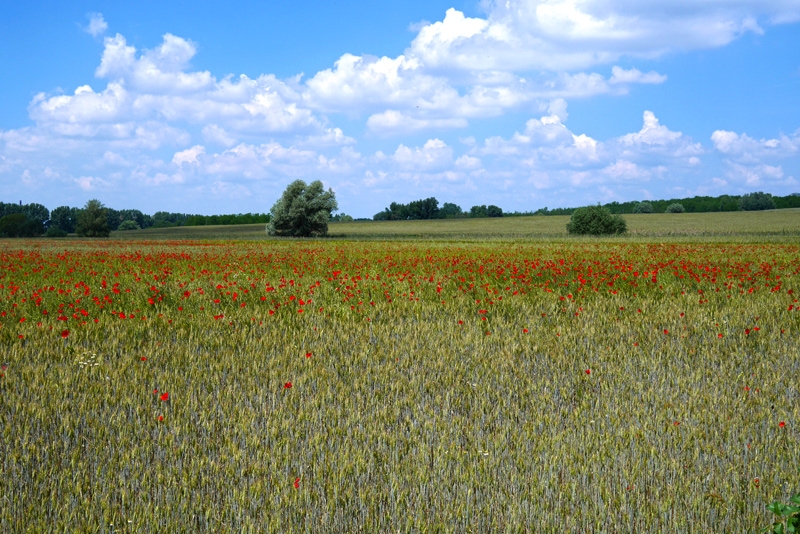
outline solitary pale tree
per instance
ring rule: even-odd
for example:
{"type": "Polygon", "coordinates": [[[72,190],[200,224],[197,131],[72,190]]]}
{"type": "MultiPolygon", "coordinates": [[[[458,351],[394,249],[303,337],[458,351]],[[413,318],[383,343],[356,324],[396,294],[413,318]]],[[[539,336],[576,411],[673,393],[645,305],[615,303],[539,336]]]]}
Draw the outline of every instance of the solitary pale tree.
{"type": "Polygon", "coordinates": [[[272,218],[266,227],[268,235],[299,237],[322,236],[327,234],[329,221],[332,212],[337,210],[338,206],[332,189],[325,191],[322,182],[317,180],[307,184],[302,180],[296,180],[287,187],[282,196],[271,209],[272,218]]]}

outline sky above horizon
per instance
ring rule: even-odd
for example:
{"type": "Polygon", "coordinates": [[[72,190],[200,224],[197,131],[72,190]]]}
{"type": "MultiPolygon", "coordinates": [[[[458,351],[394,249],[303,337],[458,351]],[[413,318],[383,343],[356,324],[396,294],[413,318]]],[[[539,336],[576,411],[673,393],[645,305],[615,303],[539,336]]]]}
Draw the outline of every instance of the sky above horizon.
{"type": "Polygon", "coordinates": [[[93,197],[113,208],[205,214],[268,212],[290,181],[319,179],[336,193],[341,213],[368,218],[392,203],[431,197],[461,205],[495,204],[510,212],[620,201],[675,198],[765,191],[780,196],[800,191],[800,0],[436,0],[377,3],[358,0],[274,2],[142,1],[125,5],[116,1],[31,1],[0,4],[0,201],[80,206],[93,197]]]}

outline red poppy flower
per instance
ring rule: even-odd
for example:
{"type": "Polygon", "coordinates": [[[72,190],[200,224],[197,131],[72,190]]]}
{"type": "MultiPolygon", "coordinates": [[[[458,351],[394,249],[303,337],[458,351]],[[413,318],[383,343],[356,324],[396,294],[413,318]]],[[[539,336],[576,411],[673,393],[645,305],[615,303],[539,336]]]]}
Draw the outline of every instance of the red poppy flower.
{"type": "Polygon", "coordinates": [[[723,334],[721,333],[719,333],[718,336],[719,339],[722,339],[723,338],[723,334]]]}
{"type": "Polygon", "coordinates": [[[778,428],[784,428],[786,425],[787,424],[783,421],[781,421],[778,426],[780,427],[778,428]]]}
{"type": "Polygon", "coordinates": [[[147,360],[148,359],[144,356],[143,356],[139,359],[143,362],[147,360]]]}
{"type": "Polygon", "coordinates": [[[164,419],[163,415],[159,415],[158,420],[160,422],[162,422],[164,419]]]}
{"type": "Polygon", "coordinates": [[[591,374],[591,369],[588,369],[588,367],[585,371],[586,374],[589,375],[591,374]]]}
{"type": "Polygon", "coordinates": [[[69,330],[63,330],[61,333],[61,337],[63,338],[67,338],[69,336],[70,332],[69,330]]]}
{"type": "Polygon", "coordinates": [[[664,335],[666,335],[670,332],[666,329],[663,330],[664,335]]]}
{"type": "Polygon", "coordinates": [[[160,397],[161,401],[168,401],[169,399],[169,394],[168,392],[164,392],[160,397]]]}
{"type": "Polygon", "coordinates": [[[284,385],[284,389],[289,389],[293,387],[292,384],[292,382],[286,382],[284,385]]]}
{"type": "Polygon", "coordinates": [[[305,355],[306,358],[311,358],[313,356],[312,352],[307,352],[305,355]]]}
{"type": "Polygon", "coordinates": [[[527,333],[530,331],[526,328],[523,328],[523,333],[527,333]]]}
{"type": "Polygon", "coordinates": [[[294,484],[293,484],[296,489],[299,488],[300,483],[300,479],[299,477],[295,479],[294,484]]]}
{"type": "Polygon", "coordinates": [[[681,423],[678,421],[674,421],[673,425],[675,426],[679,426],[681,423]]]}

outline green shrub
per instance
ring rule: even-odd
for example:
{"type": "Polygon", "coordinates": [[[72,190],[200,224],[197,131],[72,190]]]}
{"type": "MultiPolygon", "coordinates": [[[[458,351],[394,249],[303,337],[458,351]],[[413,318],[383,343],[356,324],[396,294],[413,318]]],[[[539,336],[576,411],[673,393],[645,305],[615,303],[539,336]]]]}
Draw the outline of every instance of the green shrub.
{"type": "Polygon", "coordinates": [[[52,238],[56,238],[67,237],[68,233],[57,226],[51,226],[45,234],[45,237],[52,238]]]}
{"type": "Polygon", "coordinates": [[[649,202],[644,201],[638,203],[634,209],[634,213],[641,214],[649,214],[654,212],[653,205],[649,202]]]}
{"type": "Polygon", "coordinates": [[[134,221],[130,220],[126,220],[121,222],[117,229],[117,230],[122,231],[137,230],[141,229],[139,225],[134,221]]]}
{"type": "Polygon", "coordinates": [[[607,208],[598,205],[579,208],[571,215],[570,221],[566,226],[568,233],[580,235],[617,235],[627,233],[627,225],[625,220],[619,215],[612,215],[607,208]]]}
{"type": "Polygon", "coordinates": [[[673,203],[666,207],[665,213],[683,213],[686,211],[683,205],[679,203],[673,203]]]}

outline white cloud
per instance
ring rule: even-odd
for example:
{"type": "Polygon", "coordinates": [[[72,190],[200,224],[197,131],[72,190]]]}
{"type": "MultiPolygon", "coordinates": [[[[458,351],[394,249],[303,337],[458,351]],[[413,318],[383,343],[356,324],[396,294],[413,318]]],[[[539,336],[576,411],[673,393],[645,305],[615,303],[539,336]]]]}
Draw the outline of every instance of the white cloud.
{"type": "Polygon", "coordinates": [[[81,177],[74,179],[74,181],[78,187],[84,191],[91,191],[95,190],[99,187],[107,186],[108,182],[100,178],[91,176],[81,176],[81,177]]]}
{"type": "Polygon", "coordinates": [[[667,127],[661,124],[653,112],[646,110],[643,114],[643,126],[639,132],[631,133],[619,137],[616,142],[622,150],[622,154],[635,154],[655,156],[664,156],[668,155],[677,158],[690,158],[703,154],[704,150],[699,143],[694,143],[680,132],[672,131],[667,127]]]}
{"type": "Polygon", "coordinates": [[[667,76],[658,73],[654,71],[649,72],[645,74],[634,68],[627,70],[615,65],[612,69],[612,76],[609,80],[610,84],[636,83],[649,84],[661,84],[667,80],[667,76]]]}
{"type": "Polygon", "coordinates": [[[715,148],[720,152],[730,157],[748,161],[755,161],[760,158],[767,157],[787,157],[795,155],[800,151],[800,129],[791,136],[782,135],[778,138],[756,140],[744,133],[740,135],[732,131],[716,130],[711,134],[711,140],[715,148]]]}
{"type": "Polygon", "coordinates": [[[97,37],[105,33],[108,27],[108,25],[105,21],[101,13],[88,13],[89,23],[83,30],[88,33],[94,37],[97,37]]]}
{"type": "Polygon", "coordinates": [[[423,147],[409,148],[402,144],[399,145],[392,158],[401,170],[422,170],[429,171],[443,168],[451,163],[453,158],[453,152],[451,147],[439,139],[430,139],[425,143],[423,147]]]}
{"type": "Polygon", "coordinates": [[[188,149],[175,153],[172,159],[173,163],[179,166],[184,164],[195,165],[199,164],[198,157],[205,154],[205,147],[200,145],[196,145],[188,149]]]}
{"type": "Polygon", "coordinates": [[[370,116],[367,122],[368,129],[376,133],[386,135],[404,133],[410,133],[423,130],[436,129],[459,128],[465,128],[468,124],[466,119],[460,118],[432,119],[425,119],[415,118],[411,116],[395,110],[387,110],[387,111],[370,116]]]}
{"type": "Polygon", "coordinates": [[[800,151],[800,129],[791,136],[783,135],[777,138],[756,140],[746,135],[724,130],[715,130],[711,136],[711,140],[716,150],[725,156],[726,176],[729,181],[750,187],[780,186],[791,187],[797,186],[797,182],[793,176],[787,176],[782,166],[777,164],[775,160],[788,158],[797,155],[800,151]]]}
{"type": "Polygon", "coordinates": [[[435,69],[482,70],[526,70],[571,71],[614,62],[623,57],[654,58],[673,52],[721,47],[747,32],[761,33],[760,18],[771,24],[791,22],[800,19],[800,7],[796,2],[784,0],[742,0],[732,6],[725,2],[692,2],[666,3],[660,0],[488,0],[484,2],[487,10],[487,18],[468,18],[455,9],[449,9],[442,21],[422,27],[407,52],[435,69]]]}
{"type": "Polygon", "coordinates": [[[233,146],[236,142],[236,138],[228,134],[228,132],[224,129],[215,124],[208,124],[202,128],[202,135],[207,142],[219,144],[226,147],[233,146]]]}
{"type": "Polygon", "coordinates": [[[617,160],[616,162],[604,168],[602,172],[612,178],[617,179],[629,180],[634,179],[646,179],[650,177],[650,172],[629,161],[623,160],[617,160]]]}
{"type": "Polygon", "coordinates": [[[470,156],[465,154],[457,158],[455,162],[455,166],[460,169],[469,170],[473,170],[481,167],[481,161],[479,158],[470,156]]]}

